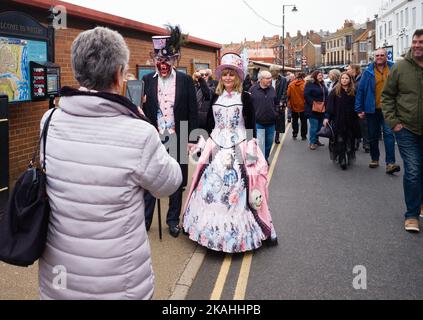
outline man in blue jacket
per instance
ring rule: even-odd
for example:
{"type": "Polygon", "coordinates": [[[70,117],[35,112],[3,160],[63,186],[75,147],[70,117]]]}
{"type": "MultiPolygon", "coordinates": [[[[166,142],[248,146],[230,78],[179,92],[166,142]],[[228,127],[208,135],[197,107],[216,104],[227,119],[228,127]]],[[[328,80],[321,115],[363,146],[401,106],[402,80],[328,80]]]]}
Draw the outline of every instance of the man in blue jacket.
{"type": "Polygon", "coordinates": [[[395,162],[395,138],[391,129],[385,122],[382,110],[381,98],[383,89],[393,64],[387,60],[387,54],[385,49],[378,49],[375,53],[375,62],[369,65],[362,77],[356,95],[356,111],[361,119],[366,118],[368,123],[368,138],[370,147],[371,161],[369,167],[373,169],[379,167],[379,160],[380,156],[379,145],[379,138],[382,127],[386,154],[386,174],[393,174],[402,170],[395,162]]]}

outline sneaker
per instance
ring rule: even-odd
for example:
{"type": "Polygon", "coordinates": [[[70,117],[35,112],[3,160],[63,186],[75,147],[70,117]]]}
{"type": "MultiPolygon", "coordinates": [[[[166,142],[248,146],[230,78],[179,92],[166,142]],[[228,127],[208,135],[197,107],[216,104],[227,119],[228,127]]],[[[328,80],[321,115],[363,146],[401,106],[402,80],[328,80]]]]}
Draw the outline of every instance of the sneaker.
{"type": "Polygon", "coordinates": [[[307,139],[307,137],[302,137],[302,141],[306,141],[307,139]]]}
{"type": "Polygon", "coordinates": [[[395,164],[388,164],[386,167],[386,172],[387,174],[391,174],[391,175],[395,173],[400,172],[401,170],[400,166],[399,166],[395,164]]]}
{"type": "Polygon", "coordinates": [[[405,230],[409,232],[420,232],[419,223],[420,222],[416,219],[412,218],[411,219],[407,219],[405,222],[405,230]]]}
{"type": "Polygon", "coordinates": [[[317,145],[315,144],[310,144],[310,150],[317,150],[317,145]]]}
{"type": "Polygon", "coordinates": [[[369,163],[369,168],[374,169],[378,168],[379,166],[379,161],[371,161],[370,165],[369,163]]]}
{"type": "Polygon", "coordinates": [[[326,145],[324,144],[319,141],[317,143],[318,148],[319,147],[323,147],[326,145]]]}

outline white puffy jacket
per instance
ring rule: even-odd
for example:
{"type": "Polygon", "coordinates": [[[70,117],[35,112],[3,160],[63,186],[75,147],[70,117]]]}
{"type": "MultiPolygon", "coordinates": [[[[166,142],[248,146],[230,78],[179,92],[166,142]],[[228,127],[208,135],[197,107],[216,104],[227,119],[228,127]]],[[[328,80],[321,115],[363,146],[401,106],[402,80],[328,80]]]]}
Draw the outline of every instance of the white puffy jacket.
{"type": "MultiPolygon", "coordinates": [[[[182,183],[181,169],[177,162],[169,156],[161,142],[156,129],[146,122],[132,116],[130,110],[118,103],[94,96],[74,96],[60,98],[59,109],[53,115],[47,138],[46,164],[47,172],[47,191],[52,209],[50,220],[47,246],[39,264],[40,299],[151,299],[154,289],[154,275],[152,270],[150,246],[145,227],[143,191],[148,190],[158,198],[172,195],[182,183]]],[[[41,127],[50,113],[46,112],[42,120],[41,127]]]]}

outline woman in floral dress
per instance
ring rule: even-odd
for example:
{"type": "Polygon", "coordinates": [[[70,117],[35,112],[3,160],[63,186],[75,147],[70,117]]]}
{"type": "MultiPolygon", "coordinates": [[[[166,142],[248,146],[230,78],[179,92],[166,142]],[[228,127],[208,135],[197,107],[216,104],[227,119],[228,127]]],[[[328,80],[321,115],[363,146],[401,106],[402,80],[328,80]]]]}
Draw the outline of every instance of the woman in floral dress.
{"type": "Polygon", "coordinates": [[[260,248],[266,239],[270,245],[277,245],[277,240],[267,203],[268,198],[267,183],[268,166],[255,140],[256,134],[255,127],[255,112],[250,100],[250,94],[242,91],[242,80],[244,76],[242,65],[242,60],[237,54],[226,54],[222,59],[222,65],[217,68],[216,75],[220,81],[208,117],[208,129],[210,137],[201,149],[201,156],[194,176],[190,193],[184,210],[183,225],[184,231],[189,235],[190,239],[214,251],[222,251],[228,253],[237,253],[249,251],[260,248]]]}

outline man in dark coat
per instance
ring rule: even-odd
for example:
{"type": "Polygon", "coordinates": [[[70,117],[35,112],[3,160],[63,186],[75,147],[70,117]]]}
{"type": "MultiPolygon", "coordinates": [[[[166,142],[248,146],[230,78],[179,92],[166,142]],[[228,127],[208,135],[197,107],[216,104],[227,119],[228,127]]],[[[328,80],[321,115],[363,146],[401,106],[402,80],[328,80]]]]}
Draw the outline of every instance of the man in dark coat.
{"type": "Polygon", "coordinates": [[[285,126],[285,115],[287,104],[287,94],[288,82],[286,78],[281,76],[279,67],[273,65],[269,68],[272,75],[272,85],[276,92],[276,98],[278,106],[278,112],[275,125],[276,125],[276,129],[275,142],[276,144],[280,144],[280,134],[285,132],[286,127],[285,126]]]}
{"type": "MultiPolygon", "coordinates": [[[[169,151],[177,160],[180,164],[183,176],[183,183],[177,192],[169,198],[169,210],[167,214],[167,222],[170,234],[175,238],[179,236],[181,230],[179,225],[183,191],[187,185],[188,177],[188,165],[187,148],[188,136],[191,131],[197,129],[198,117],[198,109],[194,84],[191,77],[175,70],[174,66],[180,56],[181,34],[178,27],[170,28],[171,36],[161,36],[153,37],[154,51],[154,59],[156,66],[156,72],[148,74],[143,77],[145,85],[145,102],[143,106],[144,113],[157,128],[162,137],[162,141],[169,147],[169,151]]],[[[156,199],[150,193],[146,192],[145,197],[145,211],[146,227],[148,231],[152,222],[156,199]]]]}

